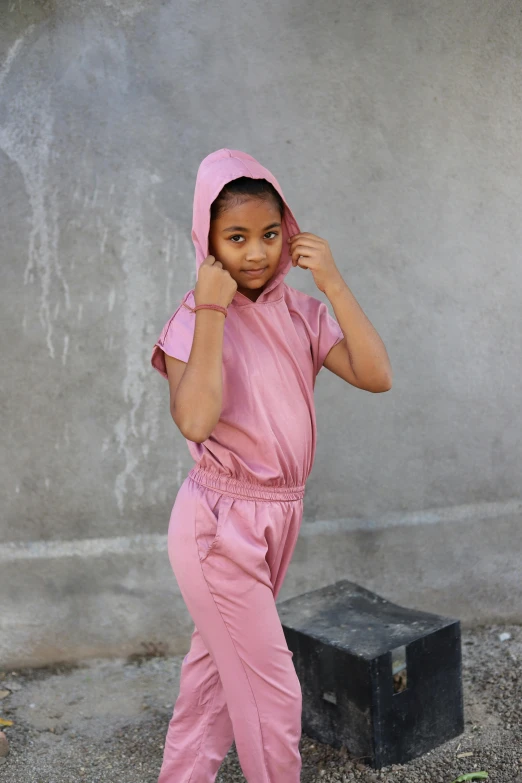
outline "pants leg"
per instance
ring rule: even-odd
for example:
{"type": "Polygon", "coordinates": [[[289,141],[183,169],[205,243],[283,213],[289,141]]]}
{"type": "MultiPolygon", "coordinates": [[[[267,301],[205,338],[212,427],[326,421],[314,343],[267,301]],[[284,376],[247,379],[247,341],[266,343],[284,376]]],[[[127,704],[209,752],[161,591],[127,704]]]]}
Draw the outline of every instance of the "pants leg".
{"type": "Polygon", "coordinates": [[[158,783],[212,783],[234,738],[243,772],[249,783],[296,783],[300,780],[301,691],[277,612],[275,601],[293,553],[302,517],[302,488],[293,495],[289,487],[279,494],[266,490],[267,497],[257,497],[259,490],[240,486],[233,480],[222,477],[219,488],[204,487],[188,477],[178,493],[169,524],[169,555],[181,592],[196,626],[190,650],[183,662],[179,694],[167,734],[163,763],[158,783]],[[224,492],[231,485],[235,494],[224,492]],[[242,490],[255,497],[244,496],[242,490]]]}
{"type": "Polygon", "coordinates": [[[192,635],[190,651],[184,658],[181,669],[179,693],[168,728],[165,744],[164,757],[158,783],[174,783],[174,781],[214,781],[219,768],[233,741],[233,729],[218,671],[196,627],[192,635]]]}

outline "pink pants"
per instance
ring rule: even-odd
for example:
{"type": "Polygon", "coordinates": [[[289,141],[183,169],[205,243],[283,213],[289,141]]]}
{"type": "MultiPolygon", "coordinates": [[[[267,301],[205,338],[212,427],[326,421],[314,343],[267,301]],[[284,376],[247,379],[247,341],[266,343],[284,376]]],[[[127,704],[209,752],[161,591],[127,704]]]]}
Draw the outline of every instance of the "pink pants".
{"type": "Polygon", "coordinates": [[[232,479],[216,472],[194,467],[180,488],[171,513],[168,536],[169,557],[183,598],[195,624],[190,650],[182,663],[179,693],[169,725],[158,783],[211,783],[234,739],[242,770],[249,783],[299,783],[301,769],[300,742],[302,697],[300,686],[277,612],[275,602],[293,553],[302,520],[304,486],[271,487],[232,479]]]}

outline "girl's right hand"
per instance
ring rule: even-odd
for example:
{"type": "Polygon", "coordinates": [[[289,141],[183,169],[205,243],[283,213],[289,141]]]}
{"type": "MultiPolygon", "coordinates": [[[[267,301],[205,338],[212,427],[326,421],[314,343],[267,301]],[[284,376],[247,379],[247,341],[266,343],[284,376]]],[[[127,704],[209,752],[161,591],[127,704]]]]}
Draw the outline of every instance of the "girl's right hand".
{"type": "Polygon", "coordinates": [[[208,255],[199,267],[197,282],[194,291],[194,299],[196,305],[203,304],[217,304],[226,307],[230,304],[237,290],[237,284],[228,271],[224,269],[221,262],[216,260],[214,256],[208,255]]]}

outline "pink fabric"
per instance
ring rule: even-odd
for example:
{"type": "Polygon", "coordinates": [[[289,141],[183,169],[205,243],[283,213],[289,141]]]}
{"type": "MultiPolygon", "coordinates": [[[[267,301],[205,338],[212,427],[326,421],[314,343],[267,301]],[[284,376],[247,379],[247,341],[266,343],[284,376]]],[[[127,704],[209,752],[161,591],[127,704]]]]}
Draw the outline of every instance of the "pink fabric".
{"type": "MultiPolygon", "coordinates": [[[[168,533],[168,553],[182,596],[195,624],[190,650],[182,664],[179,693],[169,725],[158,783],[212,783],[233,739],[247,783],[298,783],[300,777],[301,691],[275,604],[293,554],[302,519],[305,484],[313,464],[316,444],[316,424],[313,393],[316,377],[329,351],[344,335],[324,303],[286,285],[284,278],[291,265],[285,237],[300,230],[288,206],[283,232],[283,250],[279,268],[255,303],[236,292],[224,324],[223,367],[223,407],[219,422],[205,443],[186,442],[196,463],[178,491],[171,515],[168,533]]],[[[195,190],[193,229],[197,268],[207,254],[210,205],[225,183],[240,176],[265,177],[283,194],[275,178],[249,155],[225,148],[206,157],[199,168],[195,190]]],[[[196,315],[183,305],[194,306],[193,291],[189,291],[164,327],[152,353],[152,365],[166,378],[164,352],[187,363],[190,355],[196,315]]]]}
{"type": "MultiPolygon", "coordinates": [[[[285,201],[287,213],[283,225],[283,250],[278,270],[255,303],[237,291],[229,308],[224,327],[223,356],[223,404],[221,417],[209,438],[201,444],[187,441],[189,450],[197,465],[237,478],[277,486],[304,484],[313,466],[316,447],[316,421],[314,401],[315,380],[330,349],[343,339],[343,332],[324,302],[287,285],[284,279],[292,264],[285,239],[301,230],[285,201]]],[[[192,236],[196,251],[197,269],[208,253],[208,240],[210,204],[227,182],[241,176],[263,177],[272,183],[284,200],[283,192],[274,176],[250,156],[237,150],[221,149],[205,158],[199,167],[195,191],[192,236]]],[[[166,378],[164,352],[185,362],[189,359],[196,317],[184,304],[195,307],[192,289],[185,294],[179,306],[164,326],[152,352],[151,364],[166,378]]]]}
{"type": "Polygon", "coordinates": [[[302,697],[300,686],[277,612],[275,601],[285,577],[299,532],[302,517],[304,488],[272,488],[247,483],[195,467],[180,488],[171,515],[168,534],[168,553],[179,587],[195,625],[189,652],[182,662],[180,690],[168,728],[158,783],[213,783],[222,761],[234,739],[243,772],[248,783],[299,783],[301,767],[300,751],[302,697]]]}

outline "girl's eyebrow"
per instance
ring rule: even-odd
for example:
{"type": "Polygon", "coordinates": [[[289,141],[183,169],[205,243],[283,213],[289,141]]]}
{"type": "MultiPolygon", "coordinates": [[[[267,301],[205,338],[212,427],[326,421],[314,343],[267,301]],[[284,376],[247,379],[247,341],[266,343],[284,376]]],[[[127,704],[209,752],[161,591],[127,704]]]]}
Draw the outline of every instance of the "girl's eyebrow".
{"type": "MultiPolygon", "coordinates": [[[[222,232],[226,232],[234,230],[245,231],[243,232],[248,232],[248,229],[244,227],[238,226],[230,226],[230,227],[223,229],[222,232]]],[[[265,231],[269,230],[268,229],[281,226],[281,223],[275,222],[262,229],[265,231]]]]}

